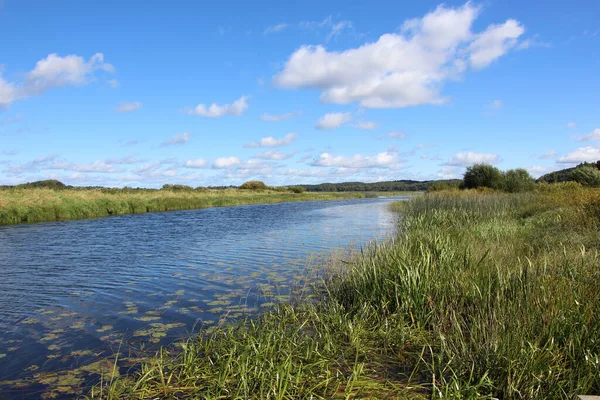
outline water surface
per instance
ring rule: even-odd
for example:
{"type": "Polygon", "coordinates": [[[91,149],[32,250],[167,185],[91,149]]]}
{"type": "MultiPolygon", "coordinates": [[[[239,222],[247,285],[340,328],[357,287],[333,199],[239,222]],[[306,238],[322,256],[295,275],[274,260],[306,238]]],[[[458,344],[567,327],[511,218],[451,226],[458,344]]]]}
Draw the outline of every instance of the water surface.
{"type": "Polygon", "coordinates": [[[285,301],[292,285],[302,285],[307,273],[307,257],[364,245],[371,240],[381,240],[393,233],[395,217],[388,209],[389,199],[359,199],[322,202],[309,202],[256,205],[111,217],[101,219],[0,227],[0,398],[72,397],[72,387],[86,384],[93,373],[106,372],[111,366],[106,357],[120,350],[124,362],[142,352],[187,336],[201,326],[254,314],[278,301],[285,301]]]}

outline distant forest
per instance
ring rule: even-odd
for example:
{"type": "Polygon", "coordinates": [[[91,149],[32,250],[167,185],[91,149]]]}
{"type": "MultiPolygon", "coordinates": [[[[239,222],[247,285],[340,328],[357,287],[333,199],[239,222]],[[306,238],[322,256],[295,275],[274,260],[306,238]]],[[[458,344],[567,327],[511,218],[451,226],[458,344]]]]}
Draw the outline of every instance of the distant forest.
{"type": "Polygon", "coordinates": [[[340,192],[353,191],[360,192],[375,191],[379,192],[394,191],[424,191],[433,185],[446,185],[450,187],[458,187],[462,180],[457,179],[453,180],[440,180],[420,181],[408,180],[386,181],[371,183],[355,182],[333,183],[325,183],[313,185],[297,185],[303,187],[306,191],[313,192],[340,192]]]}

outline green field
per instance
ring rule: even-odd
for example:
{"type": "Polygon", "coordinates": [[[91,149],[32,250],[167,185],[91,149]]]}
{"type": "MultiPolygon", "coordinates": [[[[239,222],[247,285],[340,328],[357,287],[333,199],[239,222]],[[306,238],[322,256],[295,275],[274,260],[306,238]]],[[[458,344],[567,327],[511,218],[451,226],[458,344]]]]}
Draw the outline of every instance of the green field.
{"type": "MultiPolygon", "coordinates": [[[[370,192],[309,193],[297,193],[287,190],[264,190],[260,191],[233,189],[169,190],[133,189],[95,189],[77,188],[71,189],[25,188],[12,187],[0,189],[0,225],[91,218],[113,215],[134,214],[150,212],[196,209],[211,207],[274,203],[296,201],[329,200],[356,198],[375,197],[378,193],[370,192]]],[[[391,193],[385,192],[386,197],[402,193],[391,193]]]]}
{"type": "Polygon", "coordinates": [[[417,197],[394,206],[401,214],[396,239],[364,251],[356,259],[327,266],[329,277],[314,288],[318,300],[283,304],[259,317],[233,325],[220,325],[141,362],[136,371],[128,375],[109,374],[87,395],[91,398],[137,399],[146,398],[274,399],[339,398],[571,399],[576,394],[600,394],[600,274],[599,265],[600,191],[570,184],[538,185],[534,193],[508,194],[489,191],[440,192],[417,197]]]}

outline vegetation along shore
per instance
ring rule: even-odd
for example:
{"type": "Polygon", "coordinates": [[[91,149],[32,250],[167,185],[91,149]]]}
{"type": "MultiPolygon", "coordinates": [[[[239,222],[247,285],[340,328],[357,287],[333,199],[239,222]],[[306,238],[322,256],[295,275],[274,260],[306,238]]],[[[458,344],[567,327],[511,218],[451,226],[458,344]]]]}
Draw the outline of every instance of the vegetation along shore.
{"type": "MultiPolygon", "coordinates": [[[[259,399],[346,398],[569,399],[578,394],[600,394],[600,277],[598,269],[600,242],[600,191],[574,182],[552,184],[522,185],[516,194],[484,187],[468,190],[442,190],[393,204],[400,215],[396,239],[364,250],[358,258],[327,267],[328,276],[314,288],[318,300],[282,304],[256,318],[210,329],[171,349],[164,349],[126,374],[108,374],[87,395],[93,399],[186,398],[259,399]]],[[[522,173],[501,174],[521,181],[522,173]]],[[[478,169],[469,169],[465,177],[478,169]]]]}
{"type": "MultiPolygon", "coordinates": [[[[334,200],[356,198],[375,197],[380,194],[376,192],[306,192],[301,186],[271,188],[260,182],[247,182],[239,188],[193,188],[183,185],[166,185],[161,189],[145,189],[123,188],[124,189],[66,187],[57,181],[43,181],[14,187],[0,187],[0,225],[92,218],[112,215],[135,214],[150,212],[197,209],[212,207],[275,203],[294,201],[334,200]]],[[[381,194],[389,196],[402,194],[399,192],[386,192],[381,194]]]]}

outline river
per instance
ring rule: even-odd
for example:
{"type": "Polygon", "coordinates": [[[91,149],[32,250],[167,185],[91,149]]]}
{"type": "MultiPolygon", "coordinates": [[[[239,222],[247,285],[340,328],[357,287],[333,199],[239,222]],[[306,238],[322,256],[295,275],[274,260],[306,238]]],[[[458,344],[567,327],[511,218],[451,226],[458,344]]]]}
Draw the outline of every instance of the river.
{"type": "Polygon", "coordinates": [[[105,372],[110,363],[106,358],[119,350],[122,363],[135,362],[135,356],[185,337],[203,327],[257,313],[280,301],[288,301],[291,289],[305,286],[311,265],[327,255],[341,257],[373,240],[382,240],[394,233],[395,215],[387,208],[392,199],[379,198],[316,202],[306,202],[243,206],[112,217],[98,219],[0,227],[0,398],[21,399],[47,397],[73,397],[75,388],[93,383],[94,373],[105,372]]]}

